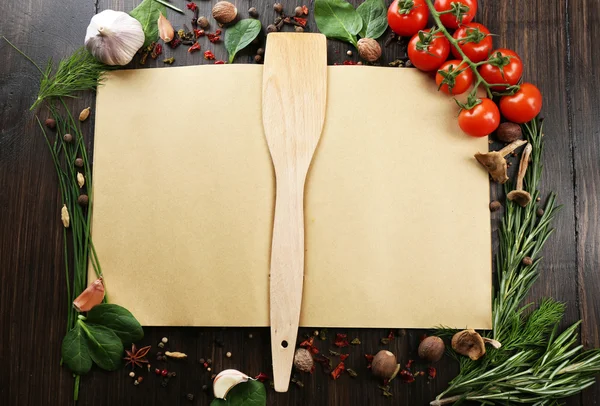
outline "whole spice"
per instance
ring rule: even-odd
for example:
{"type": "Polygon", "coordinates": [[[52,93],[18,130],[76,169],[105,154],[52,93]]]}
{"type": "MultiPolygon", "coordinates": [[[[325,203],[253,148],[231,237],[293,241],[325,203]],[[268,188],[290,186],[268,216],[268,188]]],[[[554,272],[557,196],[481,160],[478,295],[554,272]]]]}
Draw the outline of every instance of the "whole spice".
{"type": "Polygon", "coordinates": [[[88,205],[89,201],[89,197],[87,195],[83,194],[78,197],[77,201],[79,205],[84,207],[88,205]]]}
{"type": "Polygon", "coordinates": [[[297,6],[294,11],[296,17],[302,17],[304,15],[304,11],[303,7],[299,6],[297,6]]]}
{"type": "Polygon", "coordinates": [[[501,209],[502,208],[502,204],[499,201],[495,200],[489,204],[489,208],[491,212],[495,212],[501,209]]]}
{"type": "Polygon", "coordinates": [[[267,32],[269,33],[276,32],[278,31],[277,27],[273,24],[271,24],[267,26],[267,32]]]}
{"type": "Polygon", "coordinates": [[[86,120],[89,117],[91,109],[89,106],[81,111],[79,117],[79,121],[82,122],[86,120]]]}
{"type": "Polygon", "coordinates": [[[231,3],[227,1],[218,1],[214,6],[212,10],[213,17],[218,23],[222,24],[226,24],[230,23],[236,19],[237,15],[237,8],[231,3]]]}
{"type": "Polygon", "coordinates": [[[141,23],[136,19],[124,12],[111,10],[105,10],[95,15],[91,20],[86,32],[85,43],[86,49],[98,60],[108,65],[125,65],[129,63],[140,47],[144,46],[145,36],[141,23]]]}
{"type": "Polygon", "coordinates": [[[505,122],[500,124],[496,132],[496,136],[498,140],[503,142],[510,143],[514,141],[522,138],[522,131],[521,126],[515,123],[509,122],[505,122]]]}
{"type": "Polygon", "coordinates": [[[507,196],[508,199],[517,203],[522,207],[526,206],[530,203],[532,198],[529,192],[523,189],[523,183],[527,169],[529,164],[529,160],[532,150],[531,144],[527,144],[527,145],[524,149],[521,159],[518,174],[517,180],[516,189],[508,193],[507,196]]]}
{"type": "Polygon", "coordinates": [[[258,48],[256,52],[257,55],[264,56],[264,48],[258,48]]]}
{"type": "Polygon", "coordinates": [[[135,377],[135,373],[133,371],[128,373],[129,377],[134,378],[135,377]]]}
{"type": "Polygon", "coordinates": [[[81,158],[76,158],[74,162],[74,165],[79,168],[82,168],[84,165],[84,160],[81,158]]]}
{"type": "Polygon", "coordinates": [[[390,380],[394,378],[398,373],[400,369],[400,366],[397,362],[396,356],[392,352],[385,350],[381,350],[374,356],[371,363],[371,367],[373,374],[381,378],[390,380]]]}
{"type": "Polygon", "coordinates": [[[538,217],[542,217],[544,214],[544,209],[540,208],[539,207],[536,211],[536,214],[538,217]]]}
{"type": "Polygon", "coordinates": [[[486,354],[486,352],[483,338],[476,331],[471,329],[467,329],[456,333],[452,338],[451,344],[453,349],[459,354],[467,356],[472,360],[477,360],[486,354]]]}
{"type": "Polygon", "coordinates": [[[47,128],[51,129],[55,129],[56,127],[56,121],[52,118],[48,118],[45,120],[45,124],[47,128]]]}
{"type": "Polygon", "coordinates": [[[77,181],[79,188],[82,188],[84,186],[85,182],[85,178],[83,174],[79,172],[77,174],[77,181]]]}
{"type": "Polygon", "coordinates": [[[445,345],[443,341],[440,337],[434,336],[430,336],[422,340],[418,348],[418,354],[421,358],[430,362],[437,362],[443,357],[445,349],[445,345]]]}
{"type": "Polygon", "coordinates": [[[67,228],[70,226],[70,218],[68,210],[66,204],[63,204],[63,206],[61,210],[61,220],[63,224],[64,227],[67,228]]]}
{"type": "Polygon", "coordinates": [[[300,26],[296,26],[295,28],[294,26],[294,31],[297,32],[304,32],[304,28],[300,26]]]}
{"type": "Polygon", "coordinates": [[[281,14],[283,11],[283,5],[280,3],[275,3],[273,6],[274,11],[277,13],[281,14]]]}
{"type": "Polygon", "coordinates": [[[204,16],[202,16],[198,18],[197,23],[202,29],[204,29],[208,28],[210,24],[209,23],[208,19],[204,16]]]}
{"type": "Polygon", "coordinates": [[[521,146],[527,143],[527,141],[521,140],[517,140],[498,151],[491,151],[487,153],[476,153],[475,157],[479,163],[485,167],[490,174],[493,180],[502,184],[508,180],[507,171],[507,163],[505,159],[505,156],[511,153],[521,146]]]}
{"type": "Polygon", "coordinates": [[[312,372],[314,367],[314,363],[312,355],[310,351],[304,348],[298,348],[295,353],[293,362],[296,369],[301,372],[312,372]]]}
{"type": "Polygon", "coordinates": [[[380,46],[378,42],[371,38],[361,38],[358,42],[358,49],[360,57],[366,60],[366,61],[373,62],[377,60],[381,57],[382,51],[380,46]]]}
{"type": "Polygon", "coordinates": [[[123,359],[127,361],[126,366],[130,364],[133,370],[136,366],[140,367],[144,366],[141,364],[147,364],[148,360],[145,357],[148,353],[151,347],[152,346],[146,346],[139,349],[133,343],[130,351],[125,349],[126,355],[123,359]]]}
{"type": "Polygon", "coordinates": [[[263,57],[262,56],[257,54],[257,55],[254,56],[254,59],[255,63],[262,63],[263,59],[263,57]]]}
{"type": "Polygon", "coordinates": [[[187,354],[180,352],[175,352],[165,351],[165,355],[168,357],[176,359],[183,359],[187,358],[187,354]]]}
{"type": "Polygon", "coordinates": [[[533,263],[533,261],[531,257],[527,256],[523,258],[522,263],[525,266],[531,266],[533,263]]]}
{"type": "Polygon", "coordinates": [[[194,399],[194,395],[190,393],[189,392],[186,396],[186,399],[189,401],[193,401],[194,399]]]}
{"type": "Polygon", "coordinates": [[[73,136],[71,134],[67,133],[65,134],[64,134],[63,138],[64,142],[69,143],[71,143],[73,140],[73,136]]]}
{"type": "Polygon", "coordinates": [[[254,18],[258,18],[259,15],[256,8],[254,7],[250,7],[248,11],[250,17],[254,18]]]}
{"type": "Polygon", "coordinates": [[[161,13],[157,22],[158,26],[159,36],[165,43],[169,43],[174,37],[174,29],[172,25],[168,19],[161,13]]]}

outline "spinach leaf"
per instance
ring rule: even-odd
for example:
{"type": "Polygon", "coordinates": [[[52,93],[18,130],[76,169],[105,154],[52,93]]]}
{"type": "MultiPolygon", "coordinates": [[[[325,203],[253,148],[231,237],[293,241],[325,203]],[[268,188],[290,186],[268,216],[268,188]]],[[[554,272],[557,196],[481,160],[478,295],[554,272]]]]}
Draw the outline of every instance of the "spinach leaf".
{"type": "Polygon", "coordinates": [[[266,390],[263,384],[260,381],[252,380],[247,381],[249,382],[241,383],[233,387],[227,395],[227,399],[214,399],[209,406],[266,406],[266,390]]]}
{"type": "Polygon", "coordinates": [[[229,55],[229,63],[232,63],[237,53],[251,43],[258,35],[261,29],[261,24],[259,20],[253,19],[242,19],[233,26],[226,30],[224,42],[229,55]]]}
{"type": "Polygon", "coordinates": [[[124,349],[123,345],[119,337],[110,329],[100,325],[90,324],[86,324],[79,319],[77,322],[85,333],[90,355],[93,361],[101,368],[109,371],[113,371],[117,369],[121,366],[121,360],[124,349]]]}
{"type": "Polygon", "coordinates": [[[166,7],[154,0],[143,0],[139,5],[132,10],[129,14],[140,22],[145,35],[145,41],[143,46],[145,47],[158,38],[159,34],[157,21],[161,13],[166,16],[166,7]]]}
{"type": "Polygon", "coordinates": [[[363,24],[361,17],[351,4],[343,0],[316,0],[314,10],[315,21],[320,32],[324,34],[326,37],[349,42],[357,48],[357,42],[356,35],[361,31],[363,24]]]}
{"type": "Polygon", "coordinates": [[[387,8],[386,8],[383,0],[366,0],[357,8],[357,12],[361,16],[363,23],[363,27],[359,34],[363,38],[368,38],[377,39],[384,33],[388,26],[387,19],[387,8]]]}
{"type": "Polygon", "coordinates": [[[87,314],[87,322],[104,326],[114,331],[125,345],[141,340],[145,334],[140,324],[128,310],[118,305],[105,303],[93,307],[87,314]]]}
{"type": "Polygon", "coordinates": [[[72,372],[78,375],[86,374],[92,368],[92,360],[90,356],[87,343],[84,332],[80,325],[76,324],[74,328],[69,331],[63,339],[61,350],[63,361],[72,372]]]}

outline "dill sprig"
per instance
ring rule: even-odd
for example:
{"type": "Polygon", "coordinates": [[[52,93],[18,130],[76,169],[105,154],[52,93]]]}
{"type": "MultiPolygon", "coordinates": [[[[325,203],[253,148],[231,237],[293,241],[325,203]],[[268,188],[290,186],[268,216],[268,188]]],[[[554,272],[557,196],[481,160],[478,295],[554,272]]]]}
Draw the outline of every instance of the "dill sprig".
{"type": "MultiPolygon", "coordinates": [[[[510,201],[506,200],[506,211],[499,229],[499,250],[496,258],[497,278],[495,285],[493,303],[493,329],[490,336],[503,344],[499,349],[490,348],[485,357],[477,361],[454,355],[460,363],[460,374],[449,383],[449,387],[430,403],[434,406],[474,401],[484,405],[525,404],[544,405],[556,405],[558,400],[575,394],[595,383],[595,376],[600,370],[600,349],[583,351],[583,346],[578,344],[577,330],[580,322],[575,323],[559,334],[559,325],[564,315],[565,305],[550,299],[543,299],[537,308],[529,313],[532,305],[522,303],[539,274],[540,252],[552,232],[551,223],[560,207],[556,205],[555,194],[550,194],[546,202],[543,216],[537,217],[535,204],[530,204],[524,208],[510,201]],[[534,258],[531,265],[523,265],[524,257],[534,258]]],[[[525,178],[525,188],[532,196],[534,202],[539,196],[538,186],[542,172],[543,128],[541,121],[536,119],[522,126],[523,132],[533,148],[530,166],[525,178]]],[[[440,329],[438,335],[450,337],[456,330],[440,329]]]]}

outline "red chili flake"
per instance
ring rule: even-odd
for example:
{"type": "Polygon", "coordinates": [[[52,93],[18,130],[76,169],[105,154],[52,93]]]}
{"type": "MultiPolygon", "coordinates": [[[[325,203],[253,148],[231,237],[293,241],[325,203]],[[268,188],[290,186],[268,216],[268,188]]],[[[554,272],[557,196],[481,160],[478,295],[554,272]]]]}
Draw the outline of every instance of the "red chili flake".
{"type": "Polygon", "coordinates": [[[202,29],[194,29],[193,31],[196,39],[200,37],[205,36],[205,31],[202,29]]]}
{"type": "Polygon", "coordinates": [[[349,356],[351,354],[340,354],[340,359],[341,361],[345,361],[349,356]]]}
{"type": "Polygon", "coordinates": [[[214,33],[207,33],[206,35],[211,43],[215,43],[220,40],[220,36],[219,36],[221,32],[222,31],[218,30],[214,33]]]}
{"type": "Polygon", "coordinates": [[[401,370],[399,374],[401,380],[406,383],[413,383],[415,380],[414,376],[410,371],[406,370],[401,370]]]}
{"type": "Polygon", "coordinates": [[[204,59],[209,60],[214,60],[215,58],[215,56],[213,52],[209,50],[208,50],[204,52],[204,59]]]}
{"type": "Polygon", "coordinates": [[[368,363],[367,368],[369,368],[370,369],[372,365],[372,360],[373,362],[374,355],[369,354],[365,354],[365,357],[368,363]]]}
{"type": "Polygon", "coordinates": [[[342,360],[331,373],[332,378],[335,380],[337,380],[345,369],[346,369],[345,366],[344,362],[342,360]]]}
{"type": "Polygon", "coordinates": [[[350,345],[346,334],[342,334],[338,333],[336,336],[334,343],[334,345],[340,348],[342,348],[350,345]]]}
{"type": "Polygon", "coordinates": [[[414,363],[414,360],[409,360],[405,366],[406,369],[410,369],[411,368],[413,363],[414,363]]]}
{"type": "Polygon", "coordinates": [[[201,48],[200,44],[197,42],[195,42],[188,50],[189,53],[192,53],[200,50],[201,48]]]}
{"type": "Polygon", "coordinates": [[[310,338],[302,342],[301,342],[299,346],[305,348],[309,348],[313,346],[314,341],[314,337],[310,337],[310,338]]]}
{"type": "Polygon", "coordinates": [[[163,50],[163,49],[162,45],[157,43],[153,48],[151,55],[152,59],[156,59],[158,56],[162,54],[163,50]]]}
{"type": "Polygon", "coordinates": [[[217,60],[213,63],[216,64],[220,64],[218,65],[222,64],[225,64],[225,61],[221,60],[217,60]]]}
{"type": "Polygon", "coordinates": [[[265,373],[261,372],[254,378],[257,380],[261,382],[265,382],[269,377],[265,373]]]}
{"type": "Polygon", "coordinates": [[[222,31],[221,29],[217,29],[215,32],[215,35],[219,35],[223,32],[222,31]]]}
{"type": "Polygon", "coordinates": [[[305,27],[307,23],[307,19],[305,18],[297,17],[293,17],[294,21],[301,25],[299,26],[305,27]]]}
{"type": "Polygon", "coordinates": [[[198,8],[196,3],[192,2],[191,2],[186,5],[188,9],[194,11],[198,8]]]}
{"type": "Polygon", "coordinates": [[[343,63],[343,65],[357,65],[357,63],[353,61],[349,60],[345,60],[343,63]]]}
{"type": "Polygon", "coordinates": [[[302,8],[303,13],[306,15],[308,15],[309,11],[308,7],[305,5],[303,5],[302,8]]]}
{"type": "Polygon", "coordinates": [[[171,47],[170,48],[174,49],[178,47],[181,43],[182,42],[180,38],[174,38],[167,44],[171,47]]]}

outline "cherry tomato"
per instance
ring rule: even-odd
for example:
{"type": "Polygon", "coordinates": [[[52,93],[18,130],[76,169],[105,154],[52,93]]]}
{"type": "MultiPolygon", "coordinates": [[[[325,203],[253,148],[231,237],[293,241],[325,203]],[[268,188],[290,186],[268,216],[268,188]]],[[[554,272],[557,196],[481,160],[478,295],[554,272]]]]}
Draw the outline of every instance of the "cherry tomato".
{"type": "Polygon", "coordinates": [[[542,106],[542,96],[540,91],[535,85],[528,83],[522,83],[518,91],[514,95],[504,96],[500,99],[500,110],[505,118],[513,122],[521,124],[532,120],[540,113],[542,106]]]}
{"type": "Polygon", "coordinates": [[[458,25],[470,23],[474,18],[477,11],[477,0],[436,0],[434,4],[436,11],[440,12],[452,10],[452,3],[460,3],[462,8],[465,6],[469,8],[462,16],[461,20],[458,20],[456,16],[451,13],[443,14],[440,16],[440,20],[446,28],[455,29],[460,26],[458,25]]]}
{"type": "Polygon", "coordinates": [[[471,69],[467,64],[460,60],[451,60],[444,63],[440,68],[436,74],[436,83],[442,92],[452,95],[462,94],[470,88],[473,82],[473,73],[471,69]],[[448,76],[448,72],[461,72],[453,76],[448,76]]]}
{"type": "Polygon", "coordinates": [[[426,27],[429,16],[429,10],[424,0],[394,0],[388,9],[387,16],[389,26],[398,36],[412,36],[426,27]]]}
{"type": "MultiPolygon", "coordinates": [[[[494,58],[499,59],[498,63],[500,66],[488,63],[484,64],[479,67],[479,72],[484,79],[489,84],[501,84],[516,85],[522,76],[523,66],[521,59],[514,51],[506,49],[496,49],[491,53],[490,58],[494,58]]],[[[493,86],[492,90],[502,90],[506,88],[505,86],[493,86]]]]}
{"type": "Polygon", "coordinates": [[[417,68],[423,71],[433,71],[438,69],[446,60],[450,52],[450,45],[448,41],[440,31],[430,35],[430,28],[420,32],[424,34],[425,42],[422,42],[418,33],[412,37],[408,45],[408,56],[413,65],[417,68]]]}
{"type": "Polygon", "coordinates": [[[495,103],[491,99],[483,98],[481,102],[474,107],[468,110],[464,109],[459,113],[458,121],[460,128],[467,134],[474,137],[484,137],[496,130],[500,122],[500,113],[495,103]]]}
{"type": "MultiPolygon", "coordinates": [[[[489,30],[484,25],[477,23],[470,23],[462,26],[456,30],[453,36],[459,43],[460,48],[471,61],[476,63],[487,59],[492,50],[493,44],[492,37],[489,30]],[[473,40],[469,42],[465,42],[465,40],[473,40]]],[[[456,48],[452,47],[451,51],[456,58],[463,59],[456,48]]]]}

